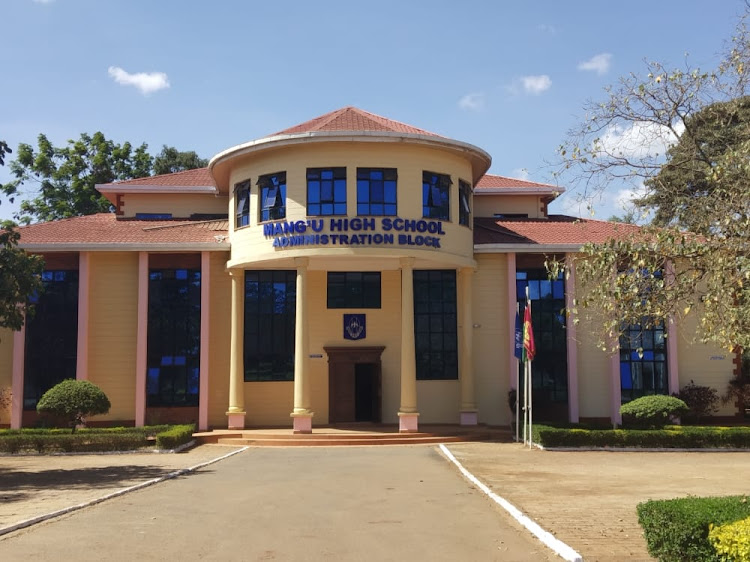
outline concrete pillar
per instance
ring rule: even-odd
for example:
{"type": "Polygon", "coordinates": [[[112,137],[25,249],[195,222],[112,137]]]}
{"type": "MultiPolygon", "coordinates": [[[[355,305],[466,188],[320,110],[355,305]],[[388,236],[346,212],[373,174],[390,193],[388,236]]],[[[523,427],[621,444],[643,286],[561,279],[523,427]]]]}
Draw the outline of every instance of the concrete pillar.
{"type": "Polygon", "coordinates": [[[404,433],[417,432],[418,428],[416,369],[414,326],[413,270],[414,258],[401,258],[401,389],[400,408],[398,413],[399,419],[399,431],[404,433]]]}
{"type": "Polygon", "coordinates": [[[149,277],[148,252],[139,252],[138,273],[137,327],[136,342],[136,366],[135,389],[136,393],[135,400],[135,426],[140,427],[145,425],[146,397],[147,371],[148,311],[148,291],[149,277]]]}
{"type": "Polygon", "coordinates": [[[516,283],[516,253],[506,253],[507,301],[507,309],[506,324],[509,328],[508,332],[507,365],[509,380],[509,388],[514,389],[518,391],[518,380],[520,376],[520,364],[515,355],[515,319],[517,308],[516,283]]]}
{"type": "Polygon", "coordinates": [[[89,355],[89,320],[90,298],[90,252],[80,252],[79,257],[79,279],[78,302],[78,318],[77,351],[76,379],[81,380],[87,380],[89,375],[88,373],[89,355]]]}
{"type": "MultiPolygon", "coordinates": [[[[666,336],[667,340],[666,344],[667,358],[668,386],[668,394],[679,393],[680,389],[678,356],[677,327],[676,319],[673,315],[666,319],[666,336]]],[[[674,281],[675,275],[673,262],[667,261],[665,269],[667,283],[671,285],[674,281]]]]}
{"type": "Polygon", "coordinates": [[[472,281],[474,269],[467,267],[460,270],[459,274],[460,284],[461,313],[462,322],[460,334],[460,388],[461,392],[460,425],[477,425],[478,421],[473,364],[473,348],[472,281]]]}
{"type": "Polygon", "coordinates": [[[226,415],[228,416],[228,429],[244,429],[246,416],[244,400],[244,310],[245,276],[244,270],[229,270],[232,286],[231,311],[230,360],[229,405],[226,415]]]}
{"type": "Polygon", "coordinates": [[[25,342],[25,335],[27,319],[25,319],[22,328],[13,334],[13,353],[12,368],[11,397],[11,429],[20,429],[22,425],[24,385],[25,342]]]}
{"type": "Polygon", "coordinates": [[[205,432],[208,428],[208,413],[210,348],[209,344],[210,334],[209,325],[210,313],[210,276],[211,272],[210,265],[210,252],[205,251],[201,253],[201,292],[200,333],[200,371],[199,394],[199,412],[198,429],[205,432]]]}
{"type": "Polygon", "coordinates": [[[294,409],[290,415],[293,419],[293,433],[311,433],[313,412],[310,408],[310,385],[308,363],[308,356],[309,350],[308,341],[307,308],[306,304],[307,296],[307,276],[308,258],[294,258],[297,266],[296,285],[295,330],[294,397],[294,409]]]}
{"type": "MultiPolygon", "coordinates": [[[[576,326],[574,322],[574,317],[568,314],[566,320],[567,371],[568,375],[568,398],[569,420],[572,423],[579,423],[578,373],[577,342],[577,335],[576,326]]],[[[574,260],[574,254],[566,254],[567,278],[565,281],[565,306],[567,311],[573,310],[576,291],[576,280],[574,260]]]]}

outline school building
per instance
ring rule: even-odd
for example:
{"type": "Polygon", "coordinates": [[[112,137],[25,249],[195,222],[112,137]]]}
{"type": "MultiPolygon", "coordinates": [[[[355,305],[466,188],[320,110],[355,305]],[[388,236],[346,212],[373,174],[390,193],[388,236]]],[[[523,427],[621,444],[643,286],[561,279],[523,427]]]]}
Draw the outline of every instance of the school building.
{"type": "MultiPolygon", "coordinates": [[[[36,423],[36,403],[46,390],[65,378],[88,379],[102,388],[113,403],[109,414],[91,419],[95,423],[139,425],[171,421],[195,421],[200,428],[288,427],[301,434],[323,425],[360,422],[398,424],[400,431],[415,432],[422,424],[508,425],[512,418],[507,398],[515,383],[517,361],[513,354],[515,306],[529,287],[537,352],[533,365],[534,420],[618,420],[620,403],[645,394],[676,392],[691,380],[723,391],[740,366],[734,353],[692,342],[696,321],[671,322],[622,341],[618,354],[597,349],[596,327],[583,318],[576,324],[561,311],[582,291],[573,269],[569,277],[549,280],[543,264],[547,256],[572,257],[584,244],[632,233],[635,226],[549,214],[560,187],[487,174],[492,157],[478,147],[348,106],[266,137],[233,147],[214,156],[207,168],[96,186],[113,204],[114,212],[21,227],[21,248],[45,256],[44,293],[38,298],[37,311],[20,332],[0,331],[0,388],[12,388],[12,404],[0,414],[0,424],[18,428],[36,423]]],[[[735,416],[738,408],[730,403],[718,415],[735,416]]]]}

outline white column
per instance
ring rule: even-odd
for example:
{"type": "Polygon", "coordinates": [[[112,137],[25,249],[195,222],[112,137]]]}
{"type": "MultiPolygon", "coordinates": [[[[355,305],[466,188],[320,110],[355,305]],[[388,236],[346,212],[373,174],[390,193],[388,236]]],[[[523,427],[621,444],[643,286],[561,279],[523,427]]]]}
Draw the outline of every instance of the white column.
{"type": "Polygon", "coordinates": [[[210,252],[205,251],[201,253],[201,290],[200,335],[200,371],[199,394],[199,411],[198,430],[203,431],[208,430],[208,413],[210,348],[209,344],[210,332],[210,276],[211,272],[210,263],[210,252]]]}
{"type": "MultiPolygon", "coordinates": [[[[568,398],[569,420],[572,423],[579,423],[579,418],[578,367],[577,348],[577,336],[576,325],[574,322],[574,317],[568,312],[565,325],[566,329],[567,363],[568,381],[568,398]]],[[[565,306],[567,311],[573,310],[576,291],[576,282],[574,254],[566,254],[567,278],[565,281],[565,306]]]]}
{"type": "Polygon", "coordinates": [[[229,404],[227,415],[229,429],[244,429],[245,419],[246,414],[244,400],[244,292],[245,274],[244,270],[229,270],[232,286],[231,310],[230,357],[229,404]]]}
{"type": "Polygon", "coordinates": [[[136,344],[135,424],[138,427],[145,425],[147,366],[148,292],[149,273],[147,252],[139,252],[138,273],[137,329],[136,344]]]}
{"type": "Polygon", "coordinates": [[[417,388],[416,383],[416,366],[414,324],[413,266],[414,258],[401,258],[401,389],[400,408],[398,413],[399,419],[399,431],[405,433],[418,432],[417,388]]]}
{"type": "Polygon", "coordinates": [[[308,355],[309,351],[308,342],[307,309],[306,303],[307,297],[307,274],[308,258],[294,258],[297,266],[296,285],[295,330],[294,400],[294,408],[292,413],[294,433],[311,433],[313,413],[310,408],[310,387],[308,363],[308,355]]]}
{"type": "Polygon", "coordinates": [[[474,268],[467,267],[460,270],[461,303],[462,315],[460,358],[460,384],[461,392],[460,425],[477,425],[478,419],[475,391],[475,386],[473,360],[473,347],[472,282],[474,268]]]}

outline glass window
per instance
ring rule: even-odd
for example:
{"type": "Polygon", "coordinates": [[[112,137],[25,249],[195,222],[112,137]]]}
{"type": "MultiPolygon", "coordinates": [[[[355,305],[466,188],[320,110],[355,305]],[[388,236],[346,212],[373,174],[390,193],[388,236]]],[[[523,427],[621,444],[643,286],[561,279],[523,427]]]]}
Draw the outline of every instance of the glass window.
{"type": "Polygon", "coordinates": [[[292,381],[294,377],[294,354],[296,291],[296,271],[258,271],[245,271],[244,381],[292,381]]]}
{"type": "Polygon", "coordinates": [[[452,181],[449,175],[425,171],[423,173],[423,217],[428,218],[444,220],[450,220],[449,197],[452,181]]]}
{"type": "Polygon", "coordinates": [[[459,180],[459,224],[461,225],[470,226],[471,216],[471,206],[472,194],[471,185],[463,180],[459,180]]]}
{"type": "Polygon", "coordinates": [[[668,394],[667,353],[665,335],[665,327],[662,323],[646,329],[640,325],[631,325],[626,328],[620,338],[620,365],[621,387],[621,402],[625,403],[645,395],[662,394],[668,394]]]}
{"type": "Polygon", "coordinates": [[[357,214],[361,216],[397,216],[397,170],[393,168],[357,168],[357,214]]]}
{"type": "Polygon", "coordinates": [[[414,324],[417,380],[427,380],[458,379],[457,324],[456,281],[456,270],[415,270],[413,274],[414,292],[414,324]]]}
{"type": "Polygon", "coordinates": [[[249,201],[250,189],[250,180],[247,180],[235,185],[235,197],[236,217],[235,228],[240,228],[249,224],[249,209],[250,205],[249,201]]]}
{"type": "Polygon", "coordinates": [[[54,385],[66,379],[76,379],[78,316],[78,294],[79,276],[77,270],[45,270],[42,274],[44,291],[31,299],[35,308],[35,314],[27,319],[25,341],[23,408],[34,410],[40,397],[54,385]]]}
{"type": "Polygon", "coordinates": [[[377,309],[381,308],[381,272],[329,272],[327,284],[327,305],[329,309],[350,308],[368,308],[377,309]]]}
{"type": "Polygon", "coordinates": [[[201,272],[197,269],[150,269],[149,274],[147,372],[147,407],[197,406],[199,398],[200,356],[200,315],[201,272]]]}
{"type": "Polygon", "coordinates": [[[347,215],[346,188],[346,168],[341,166],[336,168],[307,168],[307,215],[314,216],[347,215]]]}
{"type": "Polygon", "coordinates": [[[257,183],[259,187],[260,203],[260,222],[283,219],[286,217],[286,172],[277,172],[277,173],[260,176],[257,183]]]}
{"type": "Polygon", "coordinates": [[[532,326],[535,340],[536,354],[532,364],[532,387],[535,403],[566,403],[568,398],[567,387],[567,351],[564,291],[564,281],[562,273],[555,280],[550,280],[545,269],[529,269],[516,271],[516,292],[521,318],[526,302],[526,288],[529,288],[529,297],[532,302],[532,326]]]}

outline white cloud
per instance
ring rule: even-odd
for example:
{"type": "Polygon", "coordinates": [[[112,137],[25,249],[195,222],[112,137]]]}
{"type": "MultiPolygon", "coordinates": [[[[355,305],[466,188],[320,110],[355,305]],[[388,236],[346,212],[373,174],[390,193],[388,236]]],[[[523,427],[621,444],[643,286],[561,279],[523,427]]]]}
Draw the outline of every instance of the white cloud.
{"type": "Polygon", "coordinates": [[[611,53],[602,53],[594,56],[589,60],[579,63],[577,67],[579,70],[588,71],[594,71],[599,75],[603,75],[609,70],[612,58],[611,53]]]}
{"type": "Polygon", "coordinates": [[[548,75],[536,75],[534,76],[525,76],[520,79],[523,90],[527,93],[534,95],[538,95],[547,90],[551,87],[551,80],[548,75]]]}
{"type": "Polygon", "coordinates": [[[458,103],[459,107],[464,110],[473,111],[480,111],[484,109],[485,103],[485,94],[480,92],[476,93],[471,93],[467,94],[460,99],[458,103]]]}
{"type": "Polygon", "coordinates": [[[557,33],[557,31],[556,27],[550,24],[542,23],[537,26],[538,30],[544,33],[548,33],[553,35],[557,33]]]}
{"type": "Polygon", "coordinates": [[[594,150],[597,154],[611,156],[619,158],[640,159],[665,154],[669,147],[676,143],[684,128],[684,124],[680,122],[675,125],[677,136],[666,126],[643,121],[633,122],[628,128],[620,124],[610,125],[594,145],[594,150]]]}
{"type": "Polygon", "coordinates": [[[49,4],[53,3],[55,0],[32,0],[33,3],[42,4],[46,5],[49,4]]]}
{"type": "Polygon", "coordinates": [[[528,170],[525,168],[517,168],[511,171],[511,177],[525,181],[529,181],[530,177],[528,170]]]}
{"type": "Polygon", "coordinates": [[[109,66],[108,73],[118,84],[133,86],[140,90],[142,94],[147,95],[156,91],[170,87],[170,83],[166,74],[162,72],[140,73],[131,74],[119,67],[109,66]]]}

